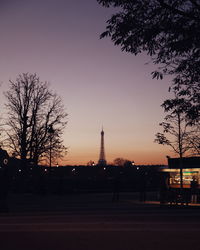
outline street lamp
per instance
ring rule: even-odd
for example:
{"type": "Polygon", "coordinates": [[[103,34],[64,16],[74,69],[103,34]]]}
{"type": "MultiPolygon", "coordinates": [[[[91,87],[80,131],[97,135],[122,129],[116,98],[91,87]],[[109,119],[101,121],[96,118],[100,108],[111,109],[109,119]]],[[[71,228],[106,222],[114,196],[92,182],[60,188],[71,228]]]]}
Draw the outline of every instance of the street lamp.
{"type": "Polygon", "coordinates": [[[52,165],[52,138],[55,131],[54,130],[52,125],[49,125],[48,133],[50,134],[50,163],[49,161],[50,165],[49,163],[50,169],[52,165]]]}

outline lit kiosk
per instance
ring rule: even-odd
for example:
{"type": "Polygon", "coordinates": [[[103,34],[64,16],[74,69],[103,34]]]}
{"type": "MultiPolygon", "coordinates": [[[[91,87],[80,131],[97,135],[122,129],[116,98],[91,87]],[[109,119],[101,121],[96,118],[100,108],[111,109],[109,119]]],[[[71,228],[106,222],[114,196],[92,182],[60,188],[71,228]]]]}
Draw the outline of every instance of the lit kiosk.
{"type": "Polygon", "coordinates": [[[200,157],[185,157],[180,160],[180,158],[172,158],[168,157],[168,168],[165,168],[161,170],[161,172],[165,172],[165,178],[167,175],[166,183],[168,183],[168,188],[169,186],[168,193],[169,198],[168,202],[172,203],[175,202],[176,204],[180,202],[179,198],[182,191],[182,203],[195,203],[199,201],[200,196],[200,157]],[[182,168],[182,180],[183,188],[181,192],[181,185],[180,168],[182,168]],[[195,201],[193,201],[193,196],[195,196],[195,201]]]}
{"type": "MultiPolygon", "coordinates": [[[[183,181],[183,188],[190,188],[191,184],[191,182],[195,179],[197,182],[199,186],[200,184],[200,157],[189,157],[185,158],[182,158],[183,181]]],[[[166,172],[169,172],[169,184],[171,188],[180,188],[180,159],[178,158],[168,158],[168,169],[166,169],[166,172]]]]}
{"type": "Polygon", "coordinates": [[[106,166],[107,162],[106,164],[105,156],[104,141],[104,132],[102,128],[101,135],[101,141],[100,150],[100,154],[98,164],[100,166],[106,166]]]}

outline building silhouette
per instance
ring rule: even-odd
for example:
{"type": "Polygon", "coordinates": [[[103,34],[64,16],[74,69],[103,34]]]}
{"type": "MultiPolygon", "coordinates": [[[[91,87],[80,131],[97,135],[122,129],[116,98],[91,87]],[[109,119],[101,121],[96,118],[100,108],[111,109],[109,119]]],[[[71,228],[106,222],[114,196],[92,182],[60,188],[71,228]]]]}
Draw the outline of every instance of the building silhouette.
{"type": "Polygon", "coordinates": [[[100,154],[99,158],[98,165],[105,166],[106,164],[105,154],[104,143],[104,132],[102,127],[101,136],[101,141],[100,150],[100,154]]]}

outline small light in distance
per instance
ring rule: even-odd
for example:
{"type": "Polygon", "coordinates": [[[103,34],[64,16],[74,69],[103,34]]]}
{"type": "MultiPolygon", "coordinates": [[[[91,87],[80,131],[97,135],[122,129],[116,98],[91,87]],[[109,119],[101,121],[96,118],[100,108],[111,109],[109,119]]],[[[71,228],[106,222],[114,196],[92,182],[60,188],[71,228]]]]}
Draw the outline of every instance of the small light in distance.
{"type": "Polygon", "coordinates": [[[8,163],[8,159],[4,159],[3,161],[4,165],[7,165],[8,163]]]}

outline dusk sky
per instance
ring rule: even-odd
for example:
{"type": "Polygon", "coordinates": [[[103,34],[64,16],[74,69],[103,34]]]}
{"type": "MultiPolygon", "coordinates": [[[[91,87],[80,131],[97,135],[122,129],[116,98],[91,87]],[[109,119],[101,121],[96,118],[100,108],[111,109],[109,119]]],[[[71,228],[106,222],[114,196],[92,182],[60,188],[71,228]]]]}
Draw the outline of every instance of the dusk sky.
{"type": "Polygon", "coordinates": [[[52,89],[62,97],[68,116],[68,123],[64,137],[65,144],[68,148],[68,154],[63,164],[86,164],[91,160],[97,162],[99,157],[101,128],[104,127],[105,135],[105,147],[106,159],[109,163],[119,156],[133,161],[137,164],[166,164],[166,155],[174,155],[168,148],[154,143],[155,134],[160,131],[159,124],[163,120],[164,114],[160,105],[169,96],[168,89],[170,82],[169,78],[159,81],[151,79],[151,72],[155,67],[146,55],[135,56],[121,51],[119,47],[114,46],[109,39],[99,39],[100,34],[105,30],[106,21],[112,13],[111,9],[102,8],[95,0],[5,0],[0,2],[0,29],[1,33],[0,50],[0,79],[1,87],[0,106],[3,107],[5,101],[2,92],[8,89],[9,79],[15,80],[18,74],[27,72],[32,73],[37,73],[41,81],[49,81],[52,89]]]}

